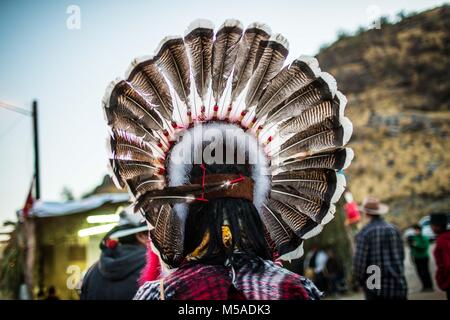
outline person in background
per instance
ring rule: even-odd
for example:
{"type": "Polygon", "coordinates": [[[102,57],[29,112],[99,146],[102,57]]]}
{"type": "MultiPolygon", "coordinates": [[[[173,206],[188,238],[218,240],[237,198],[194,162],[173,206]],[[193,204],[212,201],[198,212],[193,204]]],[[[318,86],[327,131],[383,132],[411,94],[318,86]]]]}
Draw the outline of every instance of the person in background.
{"type": "Polygon", "coordinates": [[[139,286],[138,281],[141,271],[144,267],[146,262],[146,248],[148,237],[148,228],[145,222],[142,222],[142,216],[131,212],[123,211],[120,214],[120,220],[118,226],[112,229],[103,239],[100,245],[101,251],[101,256],[98,262],[93,265],[87,272],[82,283],[80,299],[85,300],[131,300],[134,296],[139,286]]]}
{"type": "Polygon", "coordinates": [[[315,285],[322,291],[327,291],[327,284],[326,279],[324,275],[324,271],[328,258],[327,254],[324,250],[319,248],[315,243],[311,248],[304,260],[304,265],[306,270],[305,275],[314,279],[315,285]]]}
{"type": "Polygon", "coordinates": [[[450,300],[450,230],[447,230],[448,218],[445,213],[436,213],[430,215],[430,221],[431,227],[433,231],[437,236],[435,248],[433,253],[435,260],[437,269],[435,278],[438,286],[441,290],[446,291],[447,295],[447,299],[450,300]]]}
{"type": "Polygon", "coordinates": [[[45,300],[46,296],[45,295],[45,291],[41,288],[40,288],[37,294],[37,300],[45,300]]]}
{"type": "Polygon", "coordinates": [[[61,299],[57,296],[56,292],[56,288],[54,286],[50,286],[48,289],[47,293],[47,297],[44,299],[48,301],[49,300],[59,300],[61,299]]]}
{"type": "Polygon", "coordinates": [[[422,291],[432,291],[433,287],[429,269],[429,239],[422,234],[421,226],[417,224],[413,226],[415,233],[409,240],[411,249],[411,255],[415,265],[417,272],[422,284],[422,291]]]}
{"type": "Polygon", "coordinates": [[[325,267],[324,273],[327,280],[327,284],[328,294],[331,295],[343,293],[346,291],[345,275],[345,271],[344,266],[340,258],[336,254],[332,248],[328,248],[326,252],[328,258],[325,267]]]}
{"type": "Polygon", "coordinates": [[[394,226],[386,222],[383,217],[388,211],[388,206],[374,198],[368,197],[363,202],[361,210],[369,221],[356,236],[356,250],[353,265],[355,277],[363,288],[367,300],[379,300],[396,299],[405,300],[407,297],[407,285],[404,273],[404,251],[403,244],[399,230],[394,226]],[[368,269],[369,266],[374,266],[379,268],[379,281],[370,282],[369,286],[368,279],[373,280],[373,276],[377,276],[376,269],[368,269]]]}

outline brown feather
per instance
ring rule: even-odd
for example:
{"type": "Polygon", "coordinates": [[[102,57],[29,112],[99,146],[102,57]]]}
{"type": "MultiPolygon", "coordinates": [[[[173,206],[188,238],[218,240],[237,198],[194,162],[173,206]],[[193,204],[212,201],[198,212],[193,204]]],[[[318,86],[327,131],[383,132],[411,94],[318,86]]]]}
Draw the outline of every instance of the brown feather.
{"type": "MultiPolygon", "coordinates": [[[[184,43],[183,38],[179,37],[167,37],[162,40],[157,54],[154,59],[159,67],[170,82],[178,96],[189,108],[190,104],[189,96],[190,92],[190,71],[189,62],[184,43]]],[[[182,118],[180,109],[178,110],[180,118],[182,118]]]]}
{"type": "MultiPolygon", "coordinates": [[[[208,183],[203,186],[200,184],[192,184],[173,187],[166,187],[161,190],[154,190],[143,194],[137,199],[138,203],[149,203],[153,203],[153,205],[157,205],[167,203],[173,204],[176,203],[188,203],[196,200],[201,194],[219,190],[229,187],[222,182],[218,182],[216,183],[208,183]]],[[[140,205],[138,204],[136,208],[140,209],[140,205]]]]}
{"type": "Polygon", "coordinates": [[[248,89],[245,101],[247,109],[257,104],[264,90],[270,81],[280,70],[288,54],[287,41],[281,35],[277,34],[272,36],[269,41],[260,41],[260,47],[265,49],[261,51],[257,66],[252,76],[248,86],[248,89]]]}
{"type": "Polygon", "coordinates": [[[281,256],[295,250],[296,250],[303,240],[299,239],[285,222],[277,211],[270,207],[269,203],[263,207],[261,211],[261,218],[263,222],[266,226],[271,238],[275,243],[281,256]]]}
{"type": "Polygon", "coordinates": [[[189,31],[189,33],[185,35],[184,40],[190,60],[192,73],[195,81],[197,92],[202,101],[203,105],[205,105],[206,98],[211,80],[211,69],[212,53],[214,33],[214,29],[206,26],[201,26],[189,31]]]}
{"type": "Polygon", "coordinates": [[[270,36],[270,29],[264,24],[253,23],[249,25],[239,43],[239,47],[233,74],[231,100],[232,104],[241,93],[250,79],[256,66],[256,57],[261,41],[267,41],[270,36]]]}
{"type": "Polygon", "coordinates": [[[212,87],[215,103],[217,104],[222,95],[227,84],[228,79],[232,72],[238,50],[238,44],[243,32],[242,24],[236,20],[226,20],[219,30],[217,32],[213,47],[212,66],[212,87]]]}
{"type": "Polygon", "coordinates": [[[114,159],[114,164],[123,180],[128,180],[137,177],[145,175],[155,175],[160,173],[161,165],[152,161],[125,160],[118,159],[114,159]]]}
{"type": "Polygon", "coordinates": [[[327,119],[326,120],[316,125],[311,126],[306,130],[297,133],[282,144],[279,151],[274,155],[285,158],[298,154],[305,156],[343,146],[344,142],[344,130],[342,126],[335,126],[337,124],[327,119]]]}
{"type": "Polygon", "coordinates": [[[299,170],[280,173],[272,177],[272,186],[280,185],[289,188],[299,190],[303,193],[318,197],[327,202],[330,202],[336,190],[337,181],[336,176],[337,173],[333,170],[325,169],[312,169],[308,170],[299,170]]]}
{"type": "Polygon", "coordinates": [[[112,155],[109,155],[114,159],[124,160],[149,161],[153,161],[155,155],[151,144],[136,136],[130,133],[124,131],[118,130],[113,130],[110,142],[111,147],[112,155]]]}
{"type": "Polygon", "coordinates": [[[298,190],[288,187],[278,185],[271,188],[270,198],[278,201],[285,204],[295,207],[299,211],[311,218],[314,222],[320,223],[328,213],[330,209],[331,204],[323,200],[318,197],[313,196],[305,192],[300,192],[303,190],[298,190]]]}
{"type": "Polygon", "coordinates": [[[266,121],[267,123],[280,121],[280,120],[298,116],[304,111],[313,106],[325,100],[332,100],[332,92],[328,86],[328,84],[319,77],[317,80],[295,92],[285,100],[269,111],[266,121]]]}
{"type": "Polygon", "coordinates": [[[161,114],[166,119],[170,121],[172,117],[173,107],[169,87],[153,59],[141,60],[135,59],[131,64],[132,69],[128,73],[127,81],[131,83],[135,89],[141,93],[161,114]]]}
{"type": "Polygon", "coordinates": [[[288,227],[300,238],[316,227],[317,227],[318,223],[314,222],[310,217],[299,211],[294,207],[288,204],[277,201],[270,199],[269,202],[269,207],[278,212],[288,227]]]}
{"type": "Polygon", "coordinates": [[[145,141],[150,142],[157,144],[158,140],[157,139],[150,128],[145,127],[145,123],[140,123],[139,121],[132,118],[129,118],[125,115],[127,114],[114,112],[109,115],[110,120],[109,124],[113,130],[122,130],[141,138],[145,141]]]}
{"type": "Polygon", "coordinates": [[[295,92],[315,80],[319,71],[317,60],[313,58],[305,58],[307,57],[294,60],[291,64],[283,68],[269,83],[258,103],[256,110],[256,118],[266,114],[274,107],[290,96],[295,92]]]}
{"type": "Polygon", "coordinates": [[[338,149],[327,152],[315,154],[311,156],[307,157],[293,157],[286,160],[281,163],[272,169],[275,170],[274,174],[277,174],[281,172],[287,172],[295,170],[312,169],[328,169],[341,170],[346,168],[351,160],[353,156],[353,152],[348,148],[338,148],[338,149]]]}
{"type": "Polygon", "coordinates": [[[285,137],[293,133],[300,132],[306,130],[312,126],[318,125],[324,122],[330,123],[331,127],[338,127],[340,122],[339,119],[339,106],[333,105],[333,102],[329,101],[326,101],[318,105],[310,108],[306,110],[302,113],[298,117],[292,118],[280,125],[278,131],[281,137],[285,137]]]}
{"type": "Polygon", "coordinates": [[[169,205],[163,205],[159,207],[155,207],[151,213],[145,212],[150,224],[155,227],[150,232],[150,236],[154,245],[160,253],[161,257],[165,263],[171,266],[177,266],[183,258],[183,239],[184,241],[183,232],[183,224],[179,217],[174,213],[169,205]]]}
{"type": "Polygon", "coordinates": [[[113,120],[114,115],[121,114],[128,118],[145,124],[145,127],[157,130],[163,128],[163,121],[159,113],[156,112],[156,108],[143,96],[141,92],[137,91],[129,82],[122,80],[115,85],[111,93],[109,100],[109,105],[105,106],[105,112],[109,125],[113,120]]]}
{"type": "Polygon", "coordinates": [[[143,174],[127,180],[127,184],[132,194],[138,197],[143,193],[157,189],[161,189],[164,187],[165,181],[164,177],[159,175],[153,175],[143,174]]]}

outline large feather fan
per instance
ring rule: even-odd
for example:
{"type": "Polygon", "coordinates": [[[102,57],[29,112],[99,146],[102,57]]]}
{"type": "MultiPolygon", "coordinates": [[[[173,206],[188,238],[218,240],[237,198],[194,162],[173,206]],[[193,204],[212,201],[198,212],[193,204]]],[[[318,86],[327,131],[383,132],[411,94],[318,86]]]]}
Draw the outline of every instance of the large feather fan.
{"type": "Polygon", "coordinates": [[[215,32],[213,23],[206,20],[195,20],[181,36],[164,37],[153,55],[134,59],[124,78],[113,81],[107,89],[103,102],[106,119],[111,131],[109,143],[111,174],[119,188],[127,187],[134,199],[136,209],[145,215],[152,227],[151,234],[153,243],[163,261],[170,267],[177,267],[183,258],[184,215],[173,210],[182,203],[194,201],[207,190],[224,190],[232,186],[232,182],[226,181],[204,184],[169,185],[170,167],[168,157],[182,135],[202,123],[236,126],[245,134],[252,137],[267,160],[270,177],[270,191],[262,194],[263,203],[259,210],[269,240],[284,260],[298,258],[302,253],[303,240],[315,235],[333,218],[336,203],[345,189],[345,180],[342,170],[348,167],[353,157],[353,151],[345,146],[352,135],[352,124],[344,115],[346,100],[344,95],[338,91],[336,82],[330,74],[321,71],[316,58],[303,56],[288,60],[289,43],[281,34],[273,34],[268,26],[262,23],[252,23],[245,29],[239,21],[231,19],[225,21],[215,32]]]}

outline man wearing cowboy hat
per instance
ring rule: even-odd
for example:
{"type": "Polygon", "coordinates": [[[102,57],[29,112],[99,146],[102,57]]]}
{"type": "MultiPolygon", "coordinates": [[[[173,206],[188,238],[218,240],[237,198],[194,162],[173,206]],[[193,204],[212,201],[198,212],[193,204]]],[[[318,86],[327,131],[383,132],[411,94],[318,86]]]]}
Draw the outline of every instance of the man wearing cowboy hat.
{"type": "Polygon", "coordinates": [[[389,210],[387,205],[382,203],[377,199],[368,196],[364,201],[360,209],[368,220],[368,222],[356,236],[356,250],[354,260],[354,273],[361,286],[363,287],[367,300],[386,299],[407,299],[407,286],[404,274],[404,249],[403,244],[399,230],[394,226],[386,222],[383,217],[389,210]]]}
{"type": "Polygon", "coordinates": [[[139,286],[138,281],[141,271],[144,267],[146,262],[146,246],[148,238],[148,228],[141,216],[132,212],[130,208],[124,209],[121,206],[118,210],[120,219],[118,225],[105,235],[100,245],[102,252],[99,261],[92,266],[87,272],[82,283],[80,299],[85,300],[131,300],[135,294],[139,286]]]}

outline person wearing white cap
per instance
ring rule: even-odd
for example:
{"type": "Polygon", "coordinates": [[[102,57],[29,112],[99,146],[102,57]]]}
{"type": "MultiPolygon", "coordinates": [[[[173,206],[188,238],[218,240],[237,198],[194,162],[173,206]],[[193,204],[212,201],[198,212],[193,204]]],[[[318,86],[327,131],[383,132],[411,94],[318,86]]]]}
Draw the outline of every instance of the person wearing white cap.
{"type": "Polygon", "coordinates": [[[108,233],[103,239],[100,245],[102,252],[99,261],[94,264],[88,271],[83,280],[81,291],[80,299],[85,300],[128,300],[132,299],[138,288],[138,281],[141,271],[144,267],[146,262],[146,246],[148,239],[148,227],[142,217],[126,210],[121,209],[119,224],[108,233]]]}
{"type": "Polygon", "coordinates": [[[389,207],[373,197],[367,197],[364,201],[360,209],[368,220],[367,224],[356,236],[356,250],[353,263],[355,276],[364,290],[367,300],[399,299],[403,300],[407,298],[407,285],[404,273],[404,249],[403,244],[399,230],[394,226],[383,219],[383,216],[388,213],[389,207]]]}

